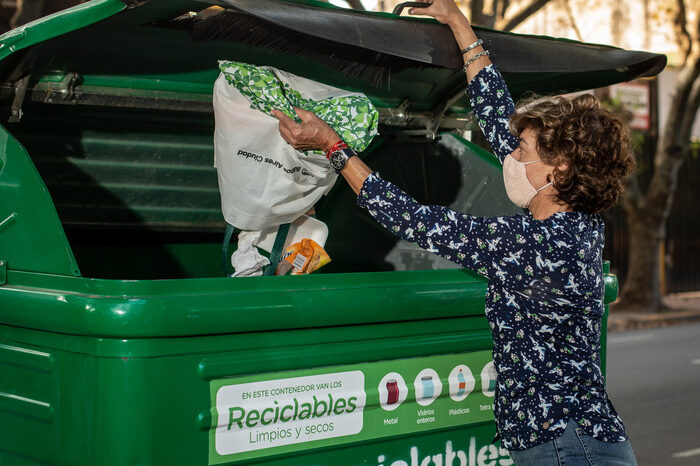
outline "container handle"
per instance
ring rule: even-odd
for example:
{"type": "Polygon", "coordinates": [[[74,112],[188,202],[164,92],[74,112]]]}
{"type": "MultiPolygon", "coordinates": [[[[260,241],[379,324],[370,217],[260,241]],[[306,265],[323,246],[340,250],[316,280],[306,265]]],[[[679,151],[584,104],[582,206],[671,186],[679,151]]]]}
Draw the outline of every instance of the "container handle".
{"type": "Polygon", "coordinates": [[[431,3],[421,2],[404,2],[396,5],[396,6],[392,12],[392,14],[396,15],[400,15],[405,8],[426,8],[432,5],[431,3]]]}

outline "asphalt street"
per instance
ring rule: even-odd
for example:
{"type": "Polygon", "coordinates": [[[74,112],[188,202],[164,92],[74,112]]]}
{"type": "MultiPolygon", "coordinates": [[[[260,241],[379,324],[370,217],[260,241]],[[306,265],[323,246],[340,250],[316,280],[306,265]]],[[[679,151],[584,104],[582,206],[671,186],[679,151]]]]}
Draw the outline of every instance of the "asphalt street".
{"type": "Polygon", "coordinates": [[[608,338],[607,369],[607,387],[609,396],[625,424],[640,466],[700,466],[700,323],[680,326],[610,334],[608,338]]]}

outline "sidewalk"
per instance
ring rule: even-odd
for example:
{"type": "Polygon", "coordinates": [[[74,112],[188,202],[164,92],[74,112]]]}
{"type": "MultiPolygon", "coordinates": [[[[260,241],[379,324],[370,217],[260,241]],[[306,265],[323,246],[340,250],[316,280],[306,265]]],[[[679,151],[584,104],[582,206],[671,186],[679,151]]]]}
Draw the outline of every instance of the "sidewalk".
{"type": "Polygon", "coordinates": [[[612,332],[677,325],[692,322],[700,322],[700,292],[689,292],[666,295],[663,299],[664,304],[670,308],[666,311],[655,313],[629,311],[621,312],[615,312],[615,304],[610,305],[611,312],[608,321],[608,331],[612,332]]]}

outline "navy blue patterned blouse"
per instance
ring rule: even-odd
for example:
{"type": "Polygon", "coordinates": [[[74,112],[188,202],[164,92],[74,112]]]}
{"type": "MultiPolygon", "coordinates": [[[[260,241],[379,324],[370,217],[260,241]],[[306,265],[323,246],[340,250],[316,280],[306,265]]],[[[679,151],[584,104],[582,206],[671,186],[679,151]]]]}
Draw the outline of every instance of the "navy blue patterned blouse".
{"type": "MultiPolygon", "coordinates": [[[[606,395],[599,356],[604,284],[602,278],[603,222],[600,216],[577,212],[559,212],[544,220],[535,220],[530,213],[491,218],[475,217],[440,206],[423,206],[394,185],[372,173],[364,183],[357,202],[387,229],[401,238],[477,272],[489,280],[485,310],[494,341],[493,357],[498,375],[494,406],[498,430],[504,447],[511,450],[526,449],[557,438],[562,434],[569,419],[573,419],[588,435],[608,443],[627,440],[624,426],[606,395]]],[[[508,118],[514,111],[514,105],[502,76],[493,66],[485,68],[469,83],[468,91],[478,123],[500,161],[517,147],[519,140],[508,131],[508,118]]]]}

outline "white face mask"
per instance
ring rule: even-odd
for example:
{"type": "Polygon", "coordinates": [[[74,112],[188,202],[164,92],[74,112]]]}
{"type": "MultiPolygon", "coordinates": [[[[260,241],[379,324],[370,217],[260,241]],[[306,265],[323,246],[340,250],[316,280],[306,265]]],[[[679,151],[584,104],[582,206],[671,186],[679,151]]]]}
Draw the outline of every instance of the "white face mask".
{"type": "Polygon", "coordinates": [[[520,162],[510,155],[504,159],[503,168],[503,173],[506,192],[510,200],[519,207],[526,208],[528,207],[533,197],[540,191],[548,186],[552,185],[552,181],[538,189],[535,189],[528,180],[526,172],[526,165],[541,161],[537,160],[528,162],[520,162]]]}

